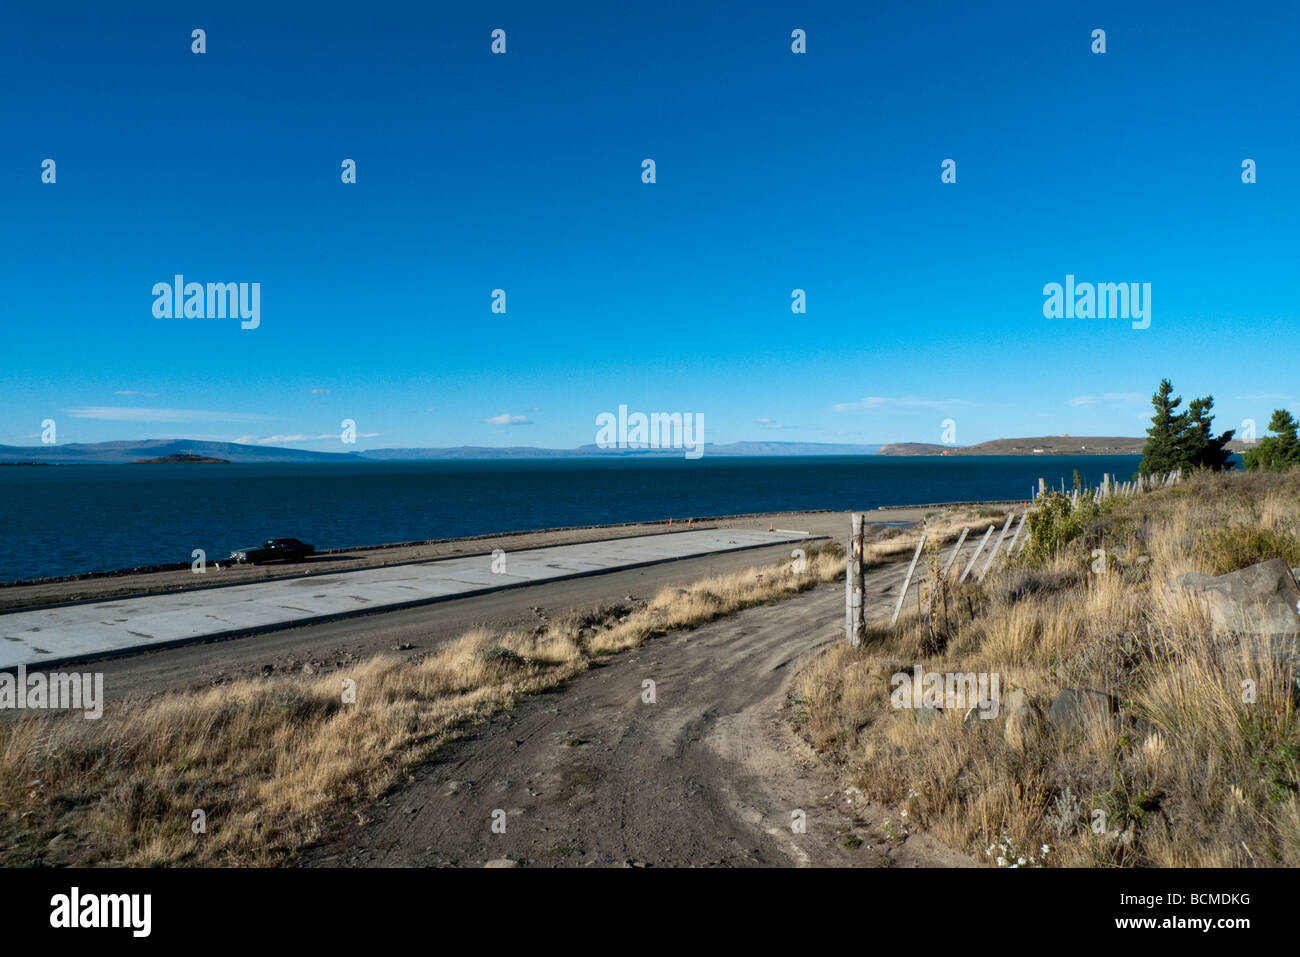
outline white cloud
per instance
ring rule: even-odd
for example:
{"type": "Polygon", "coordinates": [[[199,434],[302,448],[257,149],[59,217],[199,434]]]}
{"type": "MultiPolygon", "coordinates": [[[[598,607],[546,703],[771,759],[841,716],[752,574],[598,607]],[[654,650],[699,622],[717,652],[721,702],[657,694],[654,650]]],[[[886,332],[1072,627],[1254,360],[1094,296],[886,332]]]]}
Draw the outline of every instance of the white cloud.
{"type": "Polygon", "coordinates": [[[519,425],[532,424],[530,419],[526,416],[522,415],[512,415],[508,413],[502,413],[502,414],[485,419],[486,424],[501,425],[519,425]]]}
{"type": "Polygon", "coordinates": [[[1066,401],[1069,406],[1078,407],[1104,403],[1116,405],[1134,404],[1149,400],[1149,397],[1145,397],[1138,393],[1126,393],[1110,392],[1099,396],[1091,395],[1076,396],[1066,401]]]}
{"type": "Polygon", "coordinates": [[[158,395],[156,394],[158,393],[133,390],[119,390],[114,393],[115,395],[128,396],[150,397],[158,395]]]}
{"type": "Polygon", "coordinates": [[[315,395],[327,395],[331,394],[331,390],[327,388],[313,388],[309,390],[310,394],[315,395]]]}
{"type": "Polygon", "coordinates": [[[203,421],[254,422],[267,420],[266,415],[214,411],[175,409],[111,407],[96,406],[62,410],[74,418],[129,422],[190,422],[203,421]]]}
{"type": "Polygon", "coordinates": [[[900,411],[925,411],[944,410],[972,404],[968,400],[958,399],[931,399],[914,396],[895,397],[869,396],[855,402],[834,404],[831,409],[836,412],[848,412],[865,410],[888,409],[900,411]]]}

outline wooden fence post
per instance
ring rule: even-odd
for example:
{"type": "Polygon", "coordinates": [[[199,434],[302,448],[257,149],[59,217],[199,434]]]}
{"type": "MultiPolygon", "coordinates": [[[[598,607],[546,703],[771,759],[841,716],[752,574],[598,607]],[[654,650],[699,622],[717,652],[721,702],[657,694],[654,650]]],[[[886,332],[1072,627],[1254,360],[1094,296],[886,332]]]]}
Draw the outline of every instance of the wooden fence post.
{"type": "Polygon", "coordinates": [[[940,581],[946,581],[952,568],[955,563],[961,548],[969,532],[969,527],[963,529],[957,541],[953,551],[944,567],[940,576],[940,581]]]}
{"type": "Polygon", "coordinates": [[[995,526],[990,525],[974,554],[958,580],[958,584],[963,583],[969,575],[976,562],[992,534],[995,526]]]}
{"type": "Polygon", "coordinates": [[[939,574],[934,587],[928,596],[925,607],[925,613],[928,614],[932,606],[935,593],[943,588],[946,581],[970,529],[964,527],[951,553],[939,574]]]}
{"type": "Polygon", "coordinates": [[[1027,517],[1028,512],[1026,510],[1021,516],[1011,540],[1008,544],[1006,553],[1008,557],[1014,553],[1013,550],[1019,538],[1027,517]]]}
{"type": "Polygon", "coordinates": [[[926,536],[923,532],[906,574],[891,621],[891,626],[896,623],[898,617],[913,574],[926,540],[926,536]]]}
{"type": "Polygon", "coordinates": [[[977,581],[982,582],[987,574],[1004,540],[1009,529],[1014,516],[1013,513],[1009,513],[994,546],[987,559],[978,577],[977,581]]]}
{"type": "Polygon", "coordinates": [[[846,555],[846,634],[853,649],[860,646],[865,623],[864,600],[864,581],[863,558],[865,537],[863,513],[852,513],[849,545],[846,555]]]}

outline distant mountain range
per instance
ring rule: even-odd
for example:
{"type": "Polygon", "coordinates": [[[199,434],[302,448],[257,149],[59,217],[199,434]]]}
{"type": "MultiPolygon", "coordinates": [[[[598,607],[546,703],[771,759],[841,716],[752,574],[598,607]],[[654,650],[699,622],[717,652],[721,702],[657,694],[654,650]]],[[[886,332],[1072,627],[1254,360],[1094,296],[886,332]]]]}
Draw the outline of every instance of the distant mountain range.
{"type": "MultiPolygon", "coordinates": [[[[161,459],[177,456],[199,456],[237,463],[274,463],[427,460],[458,460],[640,457],[684,457],[682,449],[604,449],[592,444],[569,450],[528,447],[477,447],[382,449],[352,452],[330,452],[196,440],[130,440],[98,443],[30,446],[0,446],[0,462],[37,462],[57,464],[129,464],[144,459],[161,459]]],[[[705,456],[869,455],[877,453],[882,446],[785,442],[740,442],[721,445],[704,444],[705,456]]]]}
{"type": "MultiPolygon", "coordinates": [[[[381,449],[351,452],[330,452],[207,441],[177,440],[130,440],[98,443],[30,446],[0,446],[0,463],[103,464],[128,464],[144,459],[165,459],[178,456],[197,456],[237,463],[265,463],[525,459],[636,457],[684,457],[681,449],[603,449],[593,444],[571,449],[548,449],[532,447],[478,447],[381,449]]],[[[999,439],[968,446],[952,446],[928,443],[848,444],[788,442],[739,442],[720,445],[704,444],[705,457],[879,455],[897,456],[956,455],[1101,455],[1140,454],[1146,438],[1122,437],[1046,436],[1015,439],[999,439]]],[[[1239,452],[1248,446],[1234,440],[1228,449],[1239,452]]]]}

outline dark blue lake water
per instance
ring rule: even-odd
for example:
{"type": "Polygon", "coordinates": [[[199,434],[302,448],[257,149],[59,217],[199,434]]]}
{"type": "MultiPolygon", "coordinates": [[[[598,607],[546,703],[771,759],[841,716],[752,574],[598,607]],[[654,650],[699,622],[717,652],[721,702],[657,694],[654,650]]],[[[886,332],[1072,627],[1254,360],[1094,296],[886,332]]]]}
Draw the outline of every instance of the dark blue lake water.
{"type": "Polygon", "coordinates": [[[877,506],[1027,497],[1040,475],[1054,486],[1078,469],[1088,483],[1098,484],[1106,471],[1126,480],[1137,470],[1139,456],[1021,457],[861,457],[706,458],[698,459],[479,461],[269,465],[63,466],[0,468],[0,581],[190,560],[191,550],[202,547],[211,561],[269,537],[292,536],[324,548],[453,537],[505,531],[796,509],[869,509],[877,506]]]}

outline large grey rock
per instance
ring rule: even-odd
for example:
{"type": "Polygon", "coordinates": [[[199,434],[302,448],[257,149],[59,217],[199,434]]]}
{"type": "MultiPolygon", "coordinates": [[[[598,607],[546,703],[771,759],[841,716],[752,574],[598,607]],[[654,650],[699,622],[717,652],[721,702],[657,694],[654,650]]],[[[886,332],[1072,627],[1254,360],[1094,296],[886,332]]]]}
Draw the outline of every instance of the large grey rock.
{"type": "Polygon", "coordinates": [[[1059,693],[1052,703],[1049,714],[1052,723],[1063,730],[1072,731],[1080,728],[1090,721],[1104,720],[1113,722],[1117,720],[1117,707],[1114,699],[1102,692],[1090,689],[1076,689],[1068,688],[1059,693]]]}
{"type": "Polygon", "coordinates": [[[1016,688],[1009,692],[1002,707],[1005,715],[1003,733],[1005,742],[1013,748],[1023,751],[1028,748],[1041,729],[1043,720],[1041,709],[1023,688],[1016,688]]]}
{"type": "Polygon", "coordinates": [[[1171,584],[1172,589],[1191,592],[1204,601],[1214,632],[1266,636],[1300,634],[1300,590],[1285,560],[1277,558],[1219,576],[1212,576],[1189,573],[1177,576],[1171,584]]]}

